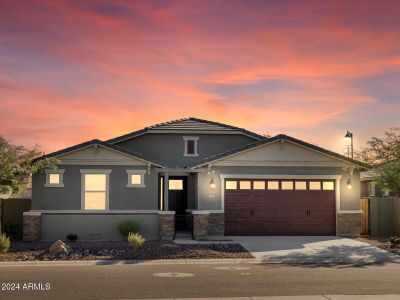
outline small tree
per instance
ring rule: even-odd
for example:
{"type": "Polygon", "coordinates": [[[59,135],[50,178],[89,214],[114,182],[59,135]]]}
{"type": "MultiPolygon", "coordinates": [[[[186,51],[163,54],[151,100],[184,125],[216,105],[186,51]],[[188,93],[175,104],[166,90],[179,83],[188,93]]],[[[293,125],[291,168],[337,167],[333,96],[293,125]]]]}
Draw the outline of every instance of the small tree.
{"type": "Polygon", "coordinates": [[[356,153],[358,159],[367,163],[372,166],[376,173],[376,178],[374,183],[384,188],[389,189],[397,196],[400,196],[400,127],[392,127],[384,132],[384,137],[381,138],[377,137],[373,137],[368,140],[366,148],[356,153]]]}
{"type": "MultiPolygon", "coordinates": [[[[52,169],[56,168],[57,160],[45,158],[44,159],[36,160],[35,159],[43,154],[36,147],[32,150],[28,150],[22,146],[17,146],[13,145],[7,140],[0,135],[0,195],[7,195],[6,198],[10,198],[14,194],[18,193],[23,183],[30,175],[38,172],[44,169],[52,169]]],[[[0,203],[0,216],[1,214],[1,201],[0,203]]],[[[0,223],[0,234],[1,232],[1,221],[0,223]]]]}

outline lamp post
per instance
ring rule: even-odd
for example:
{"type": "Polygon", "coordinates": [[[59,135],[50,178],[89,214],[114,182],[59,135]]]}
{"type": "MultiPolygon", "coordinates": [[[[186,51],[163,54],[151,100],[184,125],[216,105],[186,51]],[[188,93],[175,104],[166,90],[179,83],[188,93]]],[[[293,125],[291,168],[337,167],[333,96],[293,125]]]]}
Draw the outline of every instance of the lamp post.
{"type": "Polygon", "coordinates": [[[353,133],[351,133],[351,132],[347,130],[345,137],[347,140],[349,137],[350,141],[350,151],[348,151],[348,157],[350,157],[350,153],[351,155],[352,160],[354,155],[353,142],[353,133]]]}

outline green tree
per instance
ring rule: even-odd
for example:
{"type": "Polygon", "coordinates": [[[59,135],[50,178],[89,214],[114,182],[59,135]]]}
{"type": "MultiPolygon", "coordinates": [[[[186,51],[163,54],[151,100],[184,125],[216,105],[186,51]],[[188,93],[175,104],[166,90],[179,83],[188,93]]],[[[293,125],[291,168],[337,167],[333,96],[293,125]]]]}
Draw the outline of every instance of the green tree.
{"type": "MultiPolygon", "coordinates": [[[[44,169],[55,169],[57,161],[56,159],[48,158],[37,160],[35,159],[43,155],[36,147],[32,150],[29,150],[22,146],[17,146],[13,145],[7,140],[0,135],[0,195],[4,195],[3,198],[9,198],[18,193],[24,181],[32,174],[42,171],[44,169]]],[[[0,202],[0,216],[1,214],[1,200],[0,202]]],[[[1,223],[0,225],[0,234],[1,232],[1,223]]]]}
{"type": "Polygon", "coordinates": [[[373,168],[376,173],[376,178],[374,182],[377,185],[390,190],[398,196],[400,196],[400,127],[392,127],[385,131],[383,137],[372,137],[367,142],[367,147],[356,153],[358,159],[365,162],[373,167],[373,168]]]}

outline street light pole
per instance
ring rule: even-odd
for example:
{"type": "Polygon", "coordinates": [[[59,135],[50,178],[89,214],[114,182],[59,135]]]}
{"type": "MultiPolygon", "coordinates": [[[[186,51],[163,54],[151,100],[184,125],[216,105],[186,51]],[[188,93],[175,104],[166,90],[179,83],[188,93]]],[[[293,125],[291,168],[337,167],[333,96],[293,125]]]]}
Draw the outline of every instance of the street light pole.
{"type": "Polygon", "coordinates": [[[353,160],[354,156],[353,140],[353,133],[351,133],[351,132],[347,130],[345,137],[346,138],[350,138],[350,143],[351,141],[350,148],[350,153],[348,153],[348,155],[349,157],[351,153],[351,157],[353,160]]]}

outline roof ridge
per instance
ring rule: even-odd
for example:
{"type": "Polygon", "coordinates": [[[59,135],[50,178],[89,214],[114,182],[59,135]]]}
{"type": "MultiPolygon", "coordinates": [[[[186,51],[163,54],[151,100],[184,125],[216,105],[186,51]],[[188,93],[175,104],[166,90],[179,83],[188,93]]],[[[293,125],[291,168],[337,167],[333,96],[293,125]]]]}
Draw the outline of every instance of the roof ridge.
{"type": "Polygon", "coordinates": [[[79,149],[94,145],[98,145],[124,153],[137,158],[138,159],[143,160],[158,166],[163,167],[163,165],[150,159],[144,155],[138,152],[122,147],[113,144],[109,142],[98,139],[92,139],[57,151],[56,151],[43,155],[34,159],[35,161],[47,158],[54,157],[68,153],[79,149]]]}
{"type": "MultiPolygon", "coordinates": [[[[151,130],[163,129],[162,126],[166,126],[179,123],[180,122],[188,121],[192,121],[201,123],[211,125],[222,127],[218,130],[236,130],[242,133],[259,140],[264,140],[265,137],[254,132],[249,131],[243,128],[238,127],[231,125],[199,118],[195,117],[184,117],[186,118],[181,118],[159,123],[149,126],[145,127],[142,129],[125,134],[108,140],[106,141],[110,143],[116,143],[128,139],[133,138],[139,135],[148,133],[151,130]]],[[[211,130],[217,130],[210,128],[199,128],[204,131],[211,130]]],[[[174,131],[180,128],[173,128],[174,131]]]]}
{"type": "Polygon", "coordinates": [[[327,155],[333,156],[339,159],[348,161],[352,163],[360,166],[365,168],[366,164],[351,158],[345,156],[328,149],[323,148],[314,144],[306,142],[302,140],[289,136],[285,134],[279,134],[272,137],[261,140],[242,146],[217,154],[210,156],[191,164],[187,165],[185,168],[193,168],[201,166],[223,158],[227,156],[239,153],[246,150],[251,149],[257,146],[280,140],[286,140],[312,149],[316,151],[324,153],[327,155]]]}

